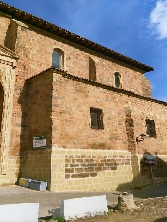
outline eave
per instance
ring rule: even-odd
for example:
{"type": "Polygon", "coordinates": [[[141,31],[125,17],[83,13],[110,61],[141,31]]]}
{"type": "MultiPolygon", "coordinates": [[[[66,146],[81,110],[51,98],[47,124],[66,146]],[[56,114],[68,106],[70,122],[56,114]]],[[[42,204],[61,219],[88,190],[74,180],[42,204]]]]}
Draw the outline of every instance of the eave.
{"type": "Polygon", "coordinates": [[[46,21],[30,14],[23,11],[0,1],[0,11],[11,16],[12,18],[26,23],[32,25],[36,27],[44,30],[48,32],[73,42],[104,55],[126,64],[141,70],[141,71],[146,72],[152,71],[155,69],[154,68],[137,61],[121,54],[105,47],[99,44],[93,42],[76,34],[70,32],[64,29],[46,21]]]}

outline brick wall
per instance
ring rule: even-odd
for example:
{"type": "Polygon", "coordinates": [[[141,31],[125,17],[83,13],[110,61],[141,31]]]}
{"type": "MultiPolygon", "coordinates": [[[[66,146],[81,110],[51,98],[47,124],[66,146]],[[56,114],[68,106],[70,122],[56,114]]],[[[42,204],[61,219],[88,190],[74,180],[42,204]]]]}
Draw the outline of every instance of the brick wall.
{"type": "Polygon", "coordinates": [[[166,115],[161,115],[167,111],[165,105],[150,101],[138,98],[134,96],[130,97],[125,93],[119,93],[109,88],[101,87],[95,85],[90,82],[84,82],[76,78],[71,78],[60,71],[55,71],[49,70],[39,75],[28,80],[26,89],[28,93],[22,108],[27,107],[27,121],[28,145],[27,150],[32,150],[32,136],[40,136],[39,133],[43,134],[45,129],[45,135],[47,135],[47,148],[44,152],[52,146],[52,154],[50,155],[47,167],[49,174],[49,168],[51,171],[51,177],[49,178],[42,176],[43,169],[46,174],[46,170],[42,167],[43,153],[34,150],[29,156],[25,153],[27,159],[24,165],[20,165],[23,170],[23,175],[30,176],[37,179],[46,179],[51,185],[51,190],[61,191],[70,190],[117,189],[122,189],[127,186],[132,186],[141,187],[144,182],[149,181],[148,177],[141,177],[140,172],[140,162],[137,156],[131,163],[131,157],[128,153],[139,154],[143,154],[146,150],[152,154],[158,150],[158,155],[166,154],[165,144],[166,132],[161,129],[161,126],[165,127],[166,115]],[[156,124],[157,138],[149,138],[137,144],[135,138],[146,130],[145,123],[145,118],[154,119],[156,124]],[[90,128],[90,107],[95,107],[103,110],[103,115],[104,129],[97,130],[90,128]],[[122,169],[127,169],[126,173],[129,175],[127,181],[125,177],[120,178],[122,169]],[[111,185],[111,178],[117,176],[118,181],[111,185]],[[82,185],[83,179],[86,180],[86,188],[82,185]],[[39,159],[39,163],[35,163],[35,155],[39,159]],[[102,185],[103,176],[106,181],[106,185],[102,185]],[[32,173],[26,173],[31,171],[32,167],[36,170],[32,173]],[[163,141],[160,140],[161,136],[165,137],[163,141]],[[47,106],[49,110],[46,115],[47,106]],[[32,161],[32,166],[28,167],[32,161]],[[39,170],[41,167],[41,175],[39,170]],[[95,187],[92,183],[96,183],[95,187]],[[45,98],[52,98],[50,100],[45,98]],[[29,104],[29,106],[24,105],[29,104]]]}
{"type": "Polygon", "coordinates": [[[142,86],[142,82],[144,79],[142,72],[129,66],[97,53],[80,46],[69,41],[53,35],[31,26],[25,27],[18,26],[18,30],[16,47],[16,51],[20,57],[18,64],[18,70],[19,74],[23,79],[35,75],[40,72],[43,71],[52,65],[52,53],[54,48],[60,48],[64,53],[64,70],[76,76],[85,78],[89,78],[89,58],[91,57],[95,63],[96,69],[97,81],[109,85],[114,85],[114,72],[116,71],[120,72],[122,79],[122,85],[124,89],[133,91],[139,94],[143,95],[142,86]],[[24,77],[22,77],[24,69],[24,77]]]}
{"type": "Polygon", "coordinates": [[[90,83],[78,82],[78,80],[70,79],[55,73],[53,79],[53,135],[52,144],[58,147],[73,148],[94,149],[125,150],[134,151],[138,154],[143,154],[146,150],[151,153],[158,152],[158,155],[166,154],[167,129],[167,106],[156,102],[142,99],[122,93],[116,92],[112,90],[108,90],[103,87],[95,86],[90,83]],[[103,113],[103,119],[104,129],[96,130],[91,128],[90,123],[90,107],[102,109],[103,113]],[[156,131],[157,135],[156,138],[152,137],[148,137],[143,141],[136,143],[136,137],[143,133],[146,133],[145,118],[151,119],[155,121],[156,131]],[[125,110],[129,110],[130,115],[129,117],[125,110]]]}
{"type": "Polygon", "coordinates": [[[143,95],[147,97],[152,97],[151,89],[149,80],[147,79],[143,76],[142,81],[142,85],[143,95]]]}
{"type": "MultiPolygon", "coordinates": [[[[77,76],[89,79],[89,58],[91,57],[95,63],[96,69],[96,78],[98,82],[109,85],[114,85],[114,72],[116,71],[120,72],[121,76],[122,87],[127,90],[130,90],[141,95],[146,94],[143,90],[143,82],[145,82],[145,78],[141,71],[136,69],[132,70],[132,67],[126,65],[107,57],[92,51],[66,40],[48,33],[29,25],[20,22],[14,21],[14,22],[8,18],[0,18],[4,20],[5,24],[2,28],[4,35],[2,35],[2,45],[5,41],[5,38],[7,42],[7,38],[6,33],[8,29],[10,33],[11,32],[17,37],[15,45],[15,52],[19,55],[19,59],[17,62],[16,72],[16,76],[14,96],[14,103],[12,123],[12,134],[14,138],[18,138],[15,140],[11,139],[11,145],[12,149],[16,149],[16,152],[12,151],[11,154],[15,156],[19,149],[20,145],[19,139],[21,134],[20,127],[22,123],[22,107],[20,103],[20,93],[24,90],[24,86],[25,80],[37,74],[51,66],[52,62],[52,52],[54,48],[60,48],[64,53],[64,68],[67,72],[77,76]],[[14,24],[12,29],[10,24],[14,24]],[[17,34],[13,32],[17,30],[17,34]]],[[[112,135],[111,137],[116,137],[112,135]]]]}
{"type": "MultiPolygon", "coordinates": [[[[97,81],[110,85],[114,85],[114,72],[116,71],[120,72],[122,79],[122,84],[124,89],[133,91],[142,95],[146,93],[142,86],[145,81],[147,82],[141,71],[114,60],[106,56],[104,56],[93,51],[73,43],[64,39],[62,39],[44,31],[18,21],[13,20],[7,15],[1,13],[1,35],[0,44],[8,46],[13,50],[16,48],[16,51],[20,57],[17,68],[18,68],[19,77],[22,77],[23,80],[28,77],[30,77],[42,71],[51,66],[52,57],[51,59],[52,52],[54,48],[59,48],[64,52],[65,56],[64,63],[64,69],[70,73],[73,73],[77,76],[81,77],[88,78],[89,74],[89,58],[91,57],[95,62],[96,67],[97,81]],[[12,38],[9,44],[8,40],[11,35],[12,32],[12,38]],[[13,42],[12,46],[10,46],[11,42],[13,42]],[[14,48],[11,47],[15,46],[14,48]],[[8,34],[9,32],[10,36],[8,34]]],[[[20,82],[21,86],[24,82],[20,82]]],[[[147,87],[150,87],[146,83],[147,87]]]]}
{"type": "MultiPolygon", "coordinates": [[[[28,80],[25,84],[22,90],[19,98],[19,102],[21,106],[21,123],[19,124],[20,128],[20,140],[19,149],[15,150],[17,149],[13,146],[16,140],[11,141],[12,146],[10,150],[10,155],[17,155],[24,154],[28,150],[32,150],[32,145],[33,137],[40,136],[47,136],[47,148],[51,147],[52,124],[51,114],[52,116],[52,78],[53,78],[51,74],[47,73],[48,74],[42,74],[33,78],[28,80]]],[[[16,120],[15,125],[18,124],[16,120]]]]}
{"type": "Polygon", "coordinates": [[[46,181],[48,184],[48,189],[50,189],[51,175],[51,152],[52,151],[44,149],[46,150],[40,150],[30,151],[21,157],[20,166],[18,177],[21,178],[29,178],[42,181],[46,181]]]}
{"type": "Polygon", "coordinates": [[[10,23],[10,19],[9,16],[5,15],[5,14],[0,12],[0,28],[1,32],[0,39],[0,44],[3,45],[4,45],[4,43],[6,35],[7,30],[10,23]]]}

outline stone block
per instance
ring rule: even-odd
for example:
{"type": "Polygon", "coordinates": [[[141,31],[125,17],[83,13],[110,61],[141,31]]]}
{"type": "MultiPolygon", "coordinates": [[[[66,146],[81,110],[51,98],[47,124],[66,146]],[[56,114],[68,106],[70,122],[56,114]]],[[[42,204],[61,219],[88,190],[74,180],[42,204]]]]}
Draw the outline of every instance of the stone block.
{"type": "Polygon", "coordinates": [[[63,200],[61,204],[59,214],[57,210],[52,210],[52,217],[53,219],[59,215],[60,218],[62,218],[66,220],[70,220],[87,216],[103,215],[107,213],[108,211],[107,204],[106,195],[101,195],[103,196],[95,196],[78,198],[63,200]]]}
{"type": "Polygon", "coordinates": [[[3,222],[38,222],[38,217],[39,203],[22,203],[18,204],[12,204],[0,205],[0,221],[3,222]]]}

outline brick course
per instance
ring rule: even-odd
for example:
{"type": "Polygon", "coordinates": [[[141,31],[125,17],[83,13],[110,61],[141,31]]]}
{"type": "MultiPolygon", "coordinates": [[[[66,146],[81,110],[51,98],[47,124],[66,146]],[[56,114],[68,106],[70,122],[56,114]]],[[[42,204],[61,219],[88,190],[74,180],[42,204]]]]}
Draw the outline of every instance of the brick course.
{"type": "Polygon", "coordinates": [[[98,172],[106,170],[117,170],[117,166],[124,165],[131,165],[131,161],[129,156],[87,156],[79,155],[75,156],[69,155],[71,156],[65,156],[65,178],[69,179],[72,178],[77,178],[94,177],[98,175],[98,172]]]}

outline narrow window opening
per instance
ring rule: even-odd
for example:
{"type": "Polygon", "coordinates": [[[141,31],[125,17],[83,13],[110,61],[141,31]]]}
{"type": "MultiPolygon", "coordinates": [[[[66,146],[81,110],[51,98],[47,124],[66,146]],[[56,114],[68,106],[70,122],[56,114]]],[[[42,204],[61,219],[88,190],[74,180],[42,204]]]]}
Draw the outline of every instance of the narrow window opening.
{"type": "Polygon", "coordinates": [[[96,81],[96,67],[95,62],[90,56],[89,58],[89,80],[96,81]]]}
{"type": "Polygon", "coordinates": [[[57,68],[61,68],[61,56],[58,52],[54,50],[52,54],[52,67],[57,68]]]}
{"type": "Polygon", "coordinates": [[[91,107],[90,110],[91,126],[92,129],[104,129],[103,120],[103,114],[101,109],[91,107]]]}
{"type": "Polygon", "coordinates": [[[0,82],[0,133],[1,131],[2,118],[3,114],[3,108],[4,96],[4,92],[2,84],[0,82]]]}
{"type": "Polygon", "coordinates": [[[147,119],[145,120],[146,124],[146,134],[150,136],[148,137],[156,137],[155,123],[154,120],[147,119]]]}
{"type": "Polygon", "coordinates": [[[121,76],[117,71],[115,74],[114,72],[115,86],[117,88],[121,88],[121,76]]]}

